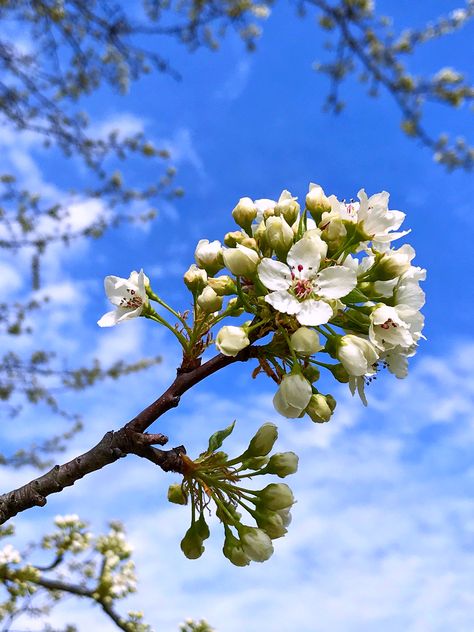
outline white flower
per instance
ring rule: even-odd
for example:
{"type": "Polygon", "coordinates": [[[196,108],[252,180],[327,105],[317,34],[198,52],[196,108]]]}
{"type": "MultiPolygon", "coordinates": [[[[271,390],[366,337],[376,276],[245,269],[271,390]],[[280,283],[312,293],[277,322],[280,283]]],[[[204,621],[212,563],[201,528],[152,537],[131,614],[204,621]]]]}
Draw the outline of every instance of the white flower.
{"type": "Polygon", "coordinates": [[[425,304],[425,292],[419,287],[419,282],[426,279],[426,270],[413,266],[411,266],[399,279],[394,292],[395,301],[397,306],[403,307],[404,313],[414,314],[425,304]]]}
{"type": "Polygon", "coordinates": [[[378,349],[385,350],[399,346],[403,348],[409,348],[416,342],[411,334],[409,324],[401,318],[399,308],[380,304],[373,311],[370,316],[369,339],[378,349]]]}
{"type": "Polygon", "coordinates": [[[240,199],[238,203],[231,213],[236,223],[247,231],[249,231],[252,223],[255,219],[257,215],[257,208],[252,200],[248,196],[240,199]]]}
{"type": "Polygon", "coordinates": [[[121,278],[116,276],[107,276],[104,281],[105,291],[107,296],[111,303],[117,307],[116,309],[103,315],[97,324],[102,327],[109,327],[130,319],[140,316],[144,308],[148,303],[146,291],[146,287],[150,282],[142,270],[138,273],[134,270],[128,279],[121,278]]]}
{"type": "Polygon", "coordinates": [[[265,257],[258,267],[258,274],[262,283],[272,292],[264,298],[267,302],[280,312],[296,315],[297,320],[303,325],[314,326],[327,323],[333,314],[332,308],[325,300],[335,299],[345,296],[356,286],[357,282],[355,270],[342,266],[331,266],[319,272],[321,258],[326,255],[327,244],[316,234],[309,237],[305,237],[292,246],[287,257],[288,265],[265,257]]]}
{"type": "Polygon", "coordinates": [[[367,340],[355,335],[349,334],[342,337],[340,340],[337,352],[337,356],[350,376],[361,376],[367,374],[372,366],[378,360],[378,353],[374,346],[367,340]]]}
{"type": "Polygon", "coordinates": [[[198,267],[205,269],[207,273],[211,276],[215,275],[223,267],[222,248],[221,244],[217,239],[210,243],[208,239],[203,239],[198,242],[195,251],[195,260],[198,267]]]}
{"type": "Polygon", "coordinates": [[[399,238],[409,233],[411,231],[394,232],[390,232],[398,229],[404,221],[405,215],[402,211],[394,211],[388,210],[388,205],[389,193],[384,191],[368,198],[363,188],[357,193],[360,203],[357,213],[357,220],[361,225],[368,238],[374,242],[389,242],[399,238]]]}
{"type": "Polygon", "coordinates": [[[257,211],[257,215],[255,221],[259,224],[264,218],[264,212],[268,210],[273,210],[276,205],[276,201],[269,199],[258,199],[260,200],[255,200],[254,204],[255,204],[257,211]]]}
{"type": "Polygon", "coordinates": [[[10,544],[6,544],[0,551],[0,565],[13,564],[19,564],[21,561],[21,554],[10,544]]]}
{"type": "Polygon", "coordinates": [[[290,418],[296,418],[300,416],[307,406],[311,398],[312,392],[311,384],[300,373],[297,373],[284,376],[278,389],[273,399],[273,403],[276,410],[285,417],[290,418]]]}
{"type": "Polygon", "coordinates": [[[248,247],[237,244],[236,248],[229,248],[224,250],[223,254],[225,266],[235,275],[248,277],[254,274],[257,268],[260,258],[256,251],[248,247]]]}
{"type": "Polygon", "coordinates": [[[249,345],[250,343],[247,333],[244,328],[236,326],[225,326],[220,329],[217,335],[215,343],[219,351],[224,355],[234,357],[243,349],[249,345]]]}
{"type": "Polygon", "coordinates": [[[331,204],[322,187],[311,182],[309,186],[309,191],[306,197],[306,207],[310,212],[315,213],[327,211],[331,208],[331,204]]]}

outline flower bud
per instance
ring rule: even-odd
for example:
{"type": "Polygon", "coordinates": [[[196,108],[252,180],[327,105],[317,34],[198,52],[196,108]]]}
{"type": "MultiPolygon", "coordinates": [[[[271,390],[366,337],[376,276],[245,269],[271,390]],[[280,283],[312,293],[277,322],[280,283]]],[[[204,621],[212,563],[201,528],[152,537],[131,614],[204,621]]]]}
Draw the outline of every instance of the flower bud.
{"type": "Polygon", "coordinates": [[[283,478],[296,472],[298,468],[298,456],[293,452],[286,452],[282,453],[277,453],[272,455],[264,471],[269,474],[273,474],[283,478]]]}
{"type": "Polygon", "coordinates": [[[198,267],[205,269],[208,275],[213,276],[221,269],[224,267],[222,249],[220,242],[216,240],[212,242],[206,239],[198,241],[195,252],[195,259],[198,267]]]}
{"type": "Polygon", "coordinates": [[[250,343],[246,330],[242,327],[234,326],[225,326],[220,329],[217,335],[215,343],[218,350],[224,355],[234,357],[243,349],[249,345],[250,343]]]}
{"type": "Polygon", "coordinates": [[[281,517],[283,522],[283,526],[288,527],[290,524],[292,520],[292,516],[290,510],[290,508],[286,508],[282,509],[277,511],[277,512],[281,517]]]}
{"type": "Polygon", "coordinates": [[[180,546],[185,556],[189,559],[196,559],[200,557],[204,551],[203,540],[200,536],[197,529],[196,524],[198,523],[194,523],[187,531],[184,537],[181,542],[180,546]]]}
{"type": "Polygon", "coordinates": [[[328,422],[332,415],[333,410],[329,404],[328,400],[324,395],[320,394],[314,394],[311,398],[307,407],[305,411],[309,416],[313,422],[319,423],[328,422]]]}
{"type": "Polygon", "coordinates": [[[259,249],[265,256],[271,256],[271,250],[267,240],[266,227],[265,221],[261,221],[258,225],[253,234],[254,239],[255,239],[259,249]]]}
{"type": "Polygon", "coordinates": [[[233,232],[228,232],[224,237],[224,242],[226,246],[230,247],[234,247],[244,239],[245,239],[245,234],[240,231],[231,231],[233,232]]]}
{"type": "Polygon", "coordinates": [[[223,548],[223,555],[232,563],[237,566],[241,567],[249,565],[250,561],[250,557],[245,553],[240,542],[232,533],[229,529],[226,529],[226,533],[223,548]]]}
{"type": "Polygon", "coordinates": [[[187,494],[184,492],[181,484],[173,484],[169,486],[167,497],[169,501],[176,504],[185,505],[187,504],[188,500],[187,494]]]}
{"type": "Polygon", "coordinates": [[[246,237],[242,240],[241,245],[251,249],[257,252],[258,252],[258,245],[256,241],[253,237],[246,237]]]}
{"type": "Polygon", "coordinates": [[[350,376],[361,376],[372,370],[372,365],[378,360],[378,354],[376,349],[368,340],[352,334],[348,334],[340,338],[336,354],[338,358],[350,376]]]}
{"type": "Polygon", "coordinates": [[[202,292],[199,296],[197,300],[199,306],[204,312],[208,313],[212,313],[219,310],[222,307],[223,299],[222,297],[217,295],[215,291],[209,286],[206,286],[202,292]]]}
{"type": "Polygon", "coordinates": [[[374,273],[377,277],[373,280],[380,281],[387,281],[395,278],[401,275],[410,268],[410,262],[414,255],[411,256],[404,252],[395,251],[391,251],[382,255],[382,256],[374,267],[374,273]]]}
{"type": "Polygon", "coordinates": [[[312,384],[319,380],[320,378],[320,370],[316,367],[312,365],[307,365],[309,366],[304,367],[302,371],[304,377],[312,384]]]}
{"type": "Polygon", "coordinates": [[[218,277],[212,277],[208,279],[207,284],[220,296],[236,294],[236,286],[234,282],[229,275],[223,275],[218,277]]]}
{"type": "Polygon", "coordinates": [[[287,254],[293,243],[294,234],[291,228],[283,217],[269,217],[266,222],[266,236],[267,242],[272,249],[276,252],[277,256],[280,260],[285,260],[287,254]]]}
{"type": "Polygon", "coordinates": [[[255,519],[258,527],[265,531],[271,539],[276,539],[282,537],[287,533],[287,529],[283,523],[283,519],[278,512],[268,511],[255,512],[255,519]]]}
{"type": "Polygon", "coordinates": [[[270,558],[273,553],[273,546],[270,537],[261,529],[242,525],[237,527],[242,548],[244,553],[253,561],[262,562],[270,558]]]}
{"type": "Polygon", "coordinates": [[[271,217],[273,217],[276,215],[275,211],[275,207],[267,207],[263,212],[263,218],[265,221],[271,217]]]}
{"type": "Polygon", "coordinates": [[[293,494],[289,486],[283,483],[271,483],[258,493],[258,497],[257,506],[263,506],[269,510],[277,511],[283,509],[289,508],[295,503],[293,494]]]}
{"type": "Polygon", "coordinates": [[[276,426],[272,423],[267,422],[261,426],[251,440],[247,449],[245,452],[245,457],[255,457],[266,456],[271,450],[278,436],[278,431],[276,426]]]}
{"type": "Polygon", "coordinates": [[[285,189],[281,194],[279,199],[275,207],[275,215],[281,215],[286,221],[290,226],[295,222],[300,210],[300,205],[296,202],[297,198],[292,196],[290,192],[285,189]]]}
{"type": "Polygon", "coordinates": [[[202,291],[206,284],[208,279],[207,274],[205,270],[198,268],[197,264],[192,264],[184,275],[184,282],[190,291],[194,293],[198,293],[202,291]]]}
{"type": "Polygon", "coordinates": [[[239,297],[235,297],[230,299],[227,305],[226,312],[229,316],[235,317],[239,316],[243,314],[245,310],[242,306],[241,301],[239,297]]]}
{"type": "Polygon", "coordinates": [[[306,196],[306,207],[318,224],[323,213],[331,211],[331,205],[329,200],[325,194],[323,189],[318,185],[311,183],[309,188],[309,192],[306,196]]]}
{"type": "Polygon", "coordinates": [[[312,393],[312,388],[310,383],[299,373],[294,373],[283,377],[282,381],[273,399],[273,403],[276,410],[282,415],[288,418],[298,418],[306,408],[310,400],[312,393]]]}
{"type": "Polygon", "coordinates": [[[237,276],[252,277],[256,272],[257,266],[260,261],[259,255],[252,249],[239,244],[234,248],[225,249],[223,254],[225,266],[235,275],[237,276]]]}
{"type": "Polygon", "coordinates": [[[342,364],[335,364],[337,365],[332,365],[330,369],[329,369],[337,381],[341,383],[348,383],[349,379],[349,375],[346,370],[342,364]]]}
{"type": "Polygon", "coordinates": [[[257,209],[253,201],[248,197],[244,197],[239,200],[239,202],[233,210],[232,215],[236,223],[240,226],[249,234],[251,234],[251,224],[255,219],[257,215],[257,209]]]}
{"type": "Polygon", "coordinates": [[[260,457],[244,458],[242,461],[242,465],[244,469],[254,470],[254,471],[262,469],[268,463],[269,459],[267,456],[262,456],[260,457]]]}
{"type": "Polygon", "coordinates": [[[315,331],[307,327],[300,327],[292,334],[290,340],[291,348],[298,354],[305,356],[309,356],[316,353],[324,347],[320,343],[319,334],[315,331]]]}

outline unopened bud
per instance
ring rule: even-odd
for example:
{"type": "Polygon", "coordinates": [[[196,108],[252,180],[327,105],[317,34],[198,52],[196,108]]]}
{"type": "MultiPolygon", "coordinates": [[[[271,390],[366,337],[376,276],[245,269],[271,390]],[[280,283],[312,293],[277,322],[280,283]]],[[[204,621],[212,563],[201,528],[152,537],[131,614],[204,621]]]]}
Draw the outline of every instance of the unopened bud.
{"type": "Polygon", "coordinates": [[[277,511],[283,509],[289,508],[295,503],[293,494],[289,486],[283,483],[271,483],[259,492],[257,504],[259,506],[263,506],[270,510],[277,511]]]}
{"type": "Polygon", "coordinates": [[[278,428],[272,423],[269,422],[262,425],[251,440],[247,449],[244,453],[246,457],[258,457],[267,455],[271,450],[278,436],[278,428]]]}
{"type": "Polygon", "coordinates": [[[261,529],[242,525],[237,527],[242,548],[244,553],[253,561],[262,562],[270,558],[273,553],[273,546],[270,537],[261,529]]]}
{"type": "Polygon", "coordinates": [[[265,469],[266,473],[273,474],[283,478],[296,472],[298,468],[298,456],[293,452],[285,452],[283,453],[277,453],[272,455],[265,469]]]}
{"type": "Polygon", "coordinates": [[[198,530],[197,523],[194,523],[187,531],[184,537],[181,542],[180,546],[185,556],[189,559],[197,559],[201,556],[204,551],[203,540],[199,535],[198,530]]]}
{"type": "Polygon", "coordinates": [[[250,344],[247,332],[243,327],[231,326],[224,326],[218,332],[215,343],[218,350],[225,356],[235,357],[239,352],[250,344]]]}
{"type": "Polygon", "coordinates": [[[318,185],[311,183],[309,188],[309,192],[306,196],[306,207],[318,224],[323,213],[331,211],[331,205],[329,200],[325,194],[323,189],[318,185]]]}
{"type": "Polygon", "coordinates": [[[207,274],[205,270],[198,268],[197,264],[192,264],[189,268],[184,275],[184,281],[189,290],[194,293],[200,293],[205,286],[207,282],[207,274]]]}
{"type": "Polygon", "coordinates": [[[298,199],[292,196],[290,192],[285,189],[281,194],[279,199],[275,207],[275,215],[281,215],[287,222],[291,226],[295,222],[300,210],[300,206],[296,200],[298,199]]]}
{"type": "Polygon", "coordinates": [[[208,278],[207,283],[219,296],[229,295],[236,294],[236,286],[233,280],[227,275],[223,275],[215,278],[208,278]]]}
{"type": "Polygon", "coordinates": [[[245,234],[240,231],[231,231],[233,232],[228,232],[224,237],[224,242],[226,246],[231,247],[235,247],[239,242],[240,244],[244,238],[245,240],[245,234]]]}
{"type": "Polygon", "coordinates": [[[223,299],[222,297],[217,295],[215,291],[209,286],[206,286],[202,292],[199,296],[197,300],[198,305],[204,312],[208,313],[212,313],[219,310],[222,307],[223,299]]]}
{"type": "Polygon", "coordinates": [[[320,343],[319,334],[315,331],[307,327],[300,327],[290,337],[291,348],[297,353],[304,356],[309,356],[314,354],[321,350],[323,347],[320,343]]]}
{"type": "Polygon", "coordinates": [[[269,217],[266,222],[266,237],[268,245],[276,252],[278,258],[282,260],[285,259],[287,254],[293,243],[294,234],[290,226],[283,217],[269,217]]]}
{"type": "Polygon", "coordinates": [[[318,381],[320,377],[320,370],[316,367],[312,365],[307,365],[309,366],[304,367],[302,373],[303,371],[303,376],[312,384],[318,381]]]}
{"type": "Polygon", "coordinates": [[[329,402],[325,396],[321,394],[313,394],[307,407],[305,411],[309,416],[313,422],[320,423],[328,422],[332,415],[333,410],[329,404],[329,402]]]}
{"type": "Polygon", "coordinates": [[[188,500],[187,494],[184,492],[181,484],[173,484],[169,486],[167,497],[169,501],[176,504],[185,505],[187,504],[188,500]]]}
{"type": "Polygon", "coordinates": [[[236,223],[240,226],[249,234],[251,234],[251,224],[255,219],[257,215],[257,209],[253,201],[248,197],[244,197],[239,200],[239,202],[233,210],[232,215],[236,223]]]}
{"type": "Polygon", "coordinates": [[[258,527],[265,531],[266,534],[273,540],[284,536],[288,532],[283,522],[283,518],[278,512],[266,511],[257,511],[254,516],[258,527]]]}
{"type": "Polygon", "coordinates": [[[209,276],[215,275],[218,271],[224,267],[222,249],[220,242],[216,240],[212,242],[206,239],[203,239],[198,242],[195,252],[195,259],[198,267],[205,269],[209,276]]]}
{"type": "Polygon", "coordinates": [[[233,564],[240,567],[249,565],[251,559],[244,551],[241,543],[232,533],[229,529],[226,529],[226,533],[223,548],[223,555],[233,564]]]}
{"type": "Polygon", "coordinates": [[[239,244],[234,248],[225,249],[223,254],[225,266],[235,275],[237,276],[252,277],[256,272],[257,266],[260,261],[259,255],[252,249],[239,244]]]}

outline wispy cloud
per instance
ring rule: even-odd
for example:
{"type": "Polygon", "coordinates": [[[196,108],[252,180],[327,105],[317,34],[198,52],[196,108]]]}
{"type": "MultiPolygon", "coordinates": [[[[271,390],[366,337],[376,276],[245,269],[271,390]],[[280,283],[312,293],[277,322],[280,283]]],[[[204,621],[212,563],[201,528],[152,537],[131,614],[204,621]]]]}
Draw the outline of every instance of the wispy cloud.
{"type": "MultiPolygon", "coordinates": [[[[203,448],[206,434],[238,417],[236,436],[228,445],[236,453],[262,421],[270,419],[280,422],[279,450],[294,450],[300,454],[300,470],[291,482],[297,499],[288,536],[275,542],[275,556],[268,562],[243,569],[234,568],[221,556],[222,536],[220,526],[212,520],[212,535],[203,558],[193,562],[183,558],[178,544],[186,528],[188,508],[170,506],[164,499],[170,478],[135,458],[97,473],[51,501],[51,512],[64,511],[87,503],[97,529],[112,515],[125,520],[135,549],[140,581],[139,594],[130,601],[133,607],[143,608],[156,629],[173,630],[184,616],[207,617],[220,632],[256,632],[263,629],[285,632],[292,630],[344,632],[401,632],[435,632],[471,630],[473,602],[472,591],[474,515],[472,452],[474,445],[474,370],[471,363],[474,341],[463,341],[446,356],[422,358],[406,381],[387,380],[369,390],[374,404],[365,410],[342,389],[338,396],[340,403],[333,421],[320,427],[307,420],[280,420],[271,408],[271,389],[266,387],[251,401],[236,389],[231,397],[202,388],[183,397],[183,406],[163,421],[174,445],[184,440],[191,456],[203,448]]],[[[58,624],[74,617],[106,631],[110,629],[97,611],[71,610],[70,602],[51,619],[58,624]]],[[[141,401],[142,392],[116,390],[112,410],[121,409],[126,398],[141,401]]]]}
{"type": "Polygon", "coordinates": [[[221,87],[216,90],[215,95],[218,98],[223,100],[232,101],[238,99],[244,92],[247,86],[252,66],[252,62],[249,57],[245,57],[237,62],[235,66],[230,72],[228,77],[221,87]]]}

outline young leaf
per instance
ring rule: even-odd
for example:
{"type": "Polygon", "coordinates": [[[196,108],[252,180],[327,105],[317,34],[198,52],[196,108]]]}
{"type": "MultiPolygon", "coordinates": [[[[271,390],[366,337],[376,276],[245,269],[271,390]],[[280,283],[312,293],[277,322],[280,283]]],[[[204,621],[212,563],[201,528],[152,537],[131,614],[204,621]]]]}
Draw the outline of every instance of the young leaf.
{"type": "Polygon", "coordinates": [[[215,432],[210,438],[207,452],[211,453],[215,451],[221,447],[224,440],[231,434],[233,430],[235,425],[235,420],[226,428],[222,430],[215,432]]]}

